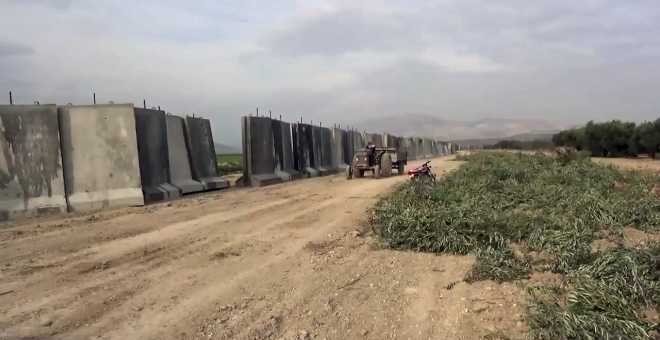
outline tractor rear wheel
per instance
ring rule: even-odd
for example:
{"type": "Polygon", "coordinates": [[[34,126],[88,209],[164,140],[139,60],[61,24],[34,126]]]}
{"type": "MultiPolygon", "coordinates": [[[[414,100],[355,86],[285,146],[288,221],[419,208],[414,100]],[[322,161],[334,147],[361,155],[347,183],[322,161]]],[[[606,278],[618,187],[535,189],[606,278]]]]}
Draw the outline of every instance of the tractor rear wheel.
{"type": "Polygon", "coordinates": [[[380,166],[379,165],[375,165],[373,168],[374,176],[375,179],[379,179],[381,174],[380,166]]]}
{"type": "Polygon", "coordinates": [[[346,169],[347,180],[351,180],[353,176],[353,167],[351,166],[347,166],[346,169]]]}
{"type": "Polygon", "coordinates": [[[387,153],[386,153],[382,156],[380,165],[382,178],[383,177],[390,177],[392,174],[392,161],[391,154],[387,153]]]}

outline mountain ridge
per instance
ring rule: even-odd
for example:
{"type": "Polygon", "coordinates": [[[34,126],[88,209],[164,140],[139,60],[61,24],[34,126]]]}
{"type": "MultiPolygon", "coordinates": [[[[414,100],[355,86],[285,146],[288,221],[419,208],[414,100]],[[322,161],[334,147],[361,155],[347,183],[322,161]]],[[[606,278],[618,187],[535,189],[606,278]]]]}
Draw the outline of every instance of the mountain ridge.
{"type": "Polygon", "coordinates": [[[490,118],[485,118],[466,121],[452,120],[426,114],[416,113],[402,115],[368,119],[348,124],[356,127],[360,130],[386,132],[398,135],[409,136],[428,136],[440,140],[470,140],[493,139],[504,139],[509,137],[528,133],[535,134],[551,134],[572,127],[569,125],[551,122],[541,119],[490,118]]]}

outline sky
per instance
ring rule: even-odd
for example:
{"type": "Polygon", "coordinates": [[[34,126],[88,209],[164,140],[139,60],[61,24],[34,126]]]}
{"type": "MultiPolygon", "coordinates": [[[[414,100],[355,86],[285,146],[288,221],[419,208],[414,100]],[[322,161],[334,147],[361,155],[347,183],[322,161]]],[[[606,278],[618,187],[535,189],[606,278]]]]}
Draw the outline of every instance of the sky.
{"type": "MultiPolygon", "coordinates": [[[[92,104],[94,92],[98,102],[132,102],[141,107],[144,98],[148,107],[161,106],[165,111],[182,116],[194,114],[211,119],[215,141],[238,146],[240,135],[240,117],[259,110],[292,122],[300,119],[343,124],[381,116],[423,113],[451,120],[473,120],[487,118],[531,118],[573,124],[617,118],[636,121],[660,118],[660,2],[656,0],[564,0],[542,1],[516,0],[353,0],[347,1],[293,0],[0,0],[0,91],[13,93],[14,103],[92,104]]],[[[0,94],[0,104],[8,104],[8,95],[0,94]]]]}

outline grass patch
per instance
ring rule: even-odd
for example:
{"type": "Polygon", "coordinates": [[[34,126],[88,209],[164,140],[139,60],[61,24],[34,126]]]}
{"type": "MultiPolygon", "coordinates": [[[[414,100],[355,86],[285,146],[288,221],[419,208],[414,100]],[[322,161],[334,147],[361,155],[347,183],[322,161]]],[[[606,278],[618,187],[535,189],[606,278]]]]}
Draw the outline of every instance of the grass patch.
{"type": "Polygon", "coordinates": [[[660,246],[656,243],[648,243],[635,248],[625,248],[620,241],[618,247],[595,251],[592,242],[608,235],[623,235],[622,228],[629,227],[648,232],[656,232],[660,226],[660,200],[649,192],[654,185],[660,184],[660,176],[640,171],[626,171],[613,166],[602,165],[581,157],[551,157],[540,154],[493,153],[489,152],[456,157],[469,162],[436,184],[425,182],[406,182],[380,201],[369,212],[369,221],[376,233],[390,248],[450,254],[475,254],[478,260],[464,278],[468,282],[491,280],[501,282],[527,279],[534,268],[543,268],[566,277],[567,282],[561,286],[531,287],[526,320],[531,329],[530,338],[538,339],[651,339],[659,325],[643,317],[644,310],[660,306],[660,246]],[[523,245],[523,256],[517,255],[509,246],[510,242],[523,245]],[[551,254],[548,258],[541,260],[528,255],[541,252],[551,254]],[[626,183],[625,190],[617,190],[614,183],[626,183]]]}
{"type": "Polygon", "coordinates": [[[220,176],[221,175],[233,174],[242,172],[243,168],[243,161],[242,154],[224,154],[222,155],[216,155],[220,176]]]}

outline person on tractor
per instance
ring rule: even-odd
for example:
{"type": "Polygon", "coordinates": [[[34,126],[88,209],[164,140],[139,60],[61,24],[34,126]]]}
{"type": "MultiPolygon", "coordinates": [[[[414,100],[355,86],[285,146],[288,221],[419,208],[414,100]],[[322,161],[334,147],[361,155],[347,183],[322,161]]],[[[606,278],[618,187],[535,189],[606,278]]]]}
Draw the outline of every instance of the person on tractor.
{"type": "Polygon", "coordinates": [[[366,147],[367,155],[369,159],[369,163],[370,165],[374,163],[373,160],[374,154],[374,150],[375,146],[372,142],[368,142],[366,147]]]}

